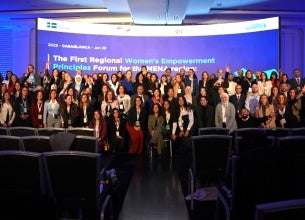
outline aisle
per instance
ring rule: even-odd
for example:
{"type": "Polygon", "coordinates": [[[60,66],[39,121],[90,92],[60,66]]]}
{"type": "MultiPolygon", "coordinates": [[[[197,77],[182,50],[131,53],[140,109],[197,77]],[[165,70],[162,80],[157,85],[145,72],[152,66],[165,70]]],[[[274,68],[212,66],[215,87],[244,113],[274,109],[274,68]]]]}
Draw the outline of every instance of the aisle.
{"type": "Polygon", "coordinates": [[[185,201],[178,174],[174,171],[171,158],[158,158],[156,157],[152,158],[144,156],[140,156],[138,159],[133,177],[128,188],[119,217],[120,220],[139,220],[143,219],[148,220],[150,219],[155,220],[169,219],[182,220],[189,219],[189,217],[185,201]]]}

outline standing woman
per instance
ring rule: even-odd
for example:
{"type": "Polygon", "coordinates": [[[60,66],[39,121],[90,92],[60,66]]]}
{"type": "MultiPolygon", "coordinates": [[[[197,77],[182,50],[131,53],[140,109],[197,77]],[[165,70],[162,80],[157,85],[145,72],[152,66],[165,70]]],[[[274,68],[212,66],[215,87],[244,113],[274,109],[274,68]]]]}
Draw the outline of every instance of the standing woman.
{"type": "Polygon", "coordinates": [[[38,128],[42,128],[43,126],[43,121],[44,107],[43,92],[41,91],[37,91],[35,99],[35,101],[31,103],[31,115],[32,123],[33,127],[38,128]]]}
{"type": "Polygon", "coordinates": [[[134,106],[131,107],[128,113],[128,117],[126,125],[126,128],[129,133],[131,141],[129,149],[129,153],[132,154],[142,154],[143,150],[144,138],[144,132],[146,124],[146,113],[144,107],[142,107],[142,100],[140,97],[136,97],[134,106]]]}
{"type": "Polygon", "coordinates": [[[199,80],[199,91],[200,89],[201,88],[206,88],[207,92],[210,88],[210,84],[209,75],[207,71],[203,71],[201,76],[201,80],[199,80]]]}
{"type": "MultiPolygon", "coordinates": [[[[61,77],[59,75],[59,70],[56,68],[52,70],[52,72],[50,80],[50,85],[56,84],[58,89],[60,87],[61,81],[61,77]]],[[[60,92],[59,89],[57,91],[58,94],[60,92]]]]}
{"type": "Polygon", "coordinates": [[[61,121],[59,111],[60,105],[57,99],[57,90],[54,89],[50,91],[49,96],[49,100],[46,101],[44,105],[43,122],[45,128],[48,127],[53,127],[60,128],[61,121]]]}
{"type": "MultiPolygon", "coordinates": [[[[274,86],[279,87],[280,83],[280,79],[279,79],[276,71],[272,71],[270,75],[270,80],[273,88],[274,86]]],[[[278,72],[281,74],[281,71],[278,72]]]]}
{"type": "Polygon", "coordinates": [[[126,93],[130,96],[132,96],[134,94],[133,87],[133,81],[132,74],[131,70],[127,70],[125,74],[125,76],[122,82],[122,85],[124,85],[126,89],[126,93]]]}
{"type": "Polygon", "coordinates": [[[151,99],[150,97],[148,101],[148,106],[149,110],[152,109],[153,104],[159,104],[161,107],[163,103],[163,98],[162,98],[160,90],[157,88],[156,87],[153,91],[151,99]]]}
{"type": "Polygon", "coordinates": [[[108,85],[104,84],[101,86],[101,90],[99,95],[98,96],[98,101],[100,104],[104,101],[105,101],[107,93],[110,89],[108,85]]]}
{"type": "Polygon", "coordinates": [[[3,98],[2,103],[0,107],[1,107],[0,122],[3,127],[11,127],[14,121],[15,117],[15,112],[13,106],[13,105],[10,100],[10,95],[8,91],[6,91],[3,96],[3,98]]]}
{"type": "Polygon", "coordinates": [[[288,128],[293,128],[298,126],[298,121],[297,117],[293,114],[292,110],[291,105],[288,105],[287,97],[283,94],[280,94],[278,98],[278,102],[276,108],[276,115],[275,122],[277,127],[288,128]]]}
{"type": "Polygon", "coordinates": [[[174,135],[173,131],[173,127],[177,128],[177,121],[175,113],[172,109],[171,104],[172,103],[168,100],[164,100],[163,105],[163,109],[162,109],[164,121],[163,126],[163,135],[164,139],[172,139],[173,135],[174,135]]]}
{"type": "Polygon", "coordinates": [[[109,79],[108,84],[110,88],[111,89],[115,92],[116,92],[118,87],[120,84],[118,81],[118,76],[114,73],[113,75],[112,73],[110,80],[109,79]]]}
{"type": "Polygon", "coordinates": [[[302,94],[298,94],[297,90],[294,88],[290,88],[288,92],[288,105],[291,109],[293,116],[295,116],[297,120],[295,127],[299,127],[300,125],[300,112],[302,104],[300,97],[302,96],[302,94]]]}
{"type": "Polygon", "coordinates": [[[164,99],[167,96],[168,90],[171,86],[167,81],[167,77],[164,73],[161,77],[159,87],[160,93],[161,91],[161,95],[164,99]]]}
{"type": "Polygon", "coordinates": [[[107,140],[107,124],[106,122],[101,115],[100,111],[96,110],[95,110],[93,114],[93,118],[89,124],[89,128],[91,128],[95,130],[95,135],[98,139],[98,152],[103,152],[105,144],[107,140]]]}
{"type": "Polygon", "coordinates": [[[87,94],[82,94],[80,100],[80,104],[79,108],[80,112],[80,126],[83,127],[88,127],[91,120],[92,120],[93,112],[93,107],[90,102],[89,98],[87,94]]]}
{"type": "Polygon", "coordinates": [[[177,98],[180,96],[184,96],[185,92],[185,86],[184,82],[183,82],[180,74],[178,72],[175,77],[175,80],[172,80],[172,85],[174,92],[174,97],[177,98]]]}
{"type": "Polygon", "coordinates": [[[117,99],[119,107],[119,111],[123,114],[126,115],[128,112],[130,108],[130,103],[131,97],[127,94],[126,93],[126,89],[123,85],[119,85],[119,86],[116,92],[117,94],[117,99]]]}
{"type": "Polygon", "coordinates": [[[272,83],[269,79],[268,81],[267,74],[264,72],[262,72],[261,75],[261,79],[258,81],[257,82],[259,90],[259,94],[261,95],[266,94],[264,95],[270,96],[271,94],[272,83]]]}
{"type": "Polygon", "coordinates": [[[267,128],[276,128],[275,119],[274,113],[275,113],[273,105],[269,104],[268,98],[267,95],[263,94],[265,95],[261,95],[259,101],[259,105],[256,109],[255,115],[257,119],[258,118],[268,117],[267,121],[261,123],[260,126],[260,127],[267,128]]]}
{"type": "Polygon", "coordinates": [[[14,86],[13,92],[11,93],[10,94],[11,99],[13,103],[13,105],[15,101],[21,97],[21,86],[20,82],[16,82],[14,86]]]}
{"type": "Polygon", "coordinates": [[[66,128],[77,127],[79,124],[79,115],[80,115],[78,107],[75,103],[72,102],[72,96],[68,94],[67,96],[66,94],[65,100],[64,102],[60,104],[60,109],[61,123],[61,127],[66,128]]]}
{"type": "Polygon", "coordinates": [[[152,107],[152,110],[148,117],[148,129],[150,136],[150,145],[148,145],[152,148],[157,147],[157,151],[158,155],[161,155],[163,144],[163,137],[162,130],[164,122],[164,118],[162,116],[161,109],[162,111],[161,105],[157,104],[159,103],[154,103],[152,107]]]}
{"type": "Polygon", "coordinates": [[[279,88],[276,86],[274,87],[272,87],[271,92],[271,94],[268,98],[269,104],[272,104],[274,106],[278,105],[277,104],[279,92],[279,88]]]}
{"type": "Polygon", "coordinates": [[[111,147],[114,153],[123,152],[125,151],[126,130],[125,128],[126,124],[125,122],[126,122],[121,116],[119,110],[116,108],[114,108],[110,117],[110,119],[108,122],[108,139],[111,147]]]}
{"type": "Polygon", "coordinates": [[[12,93],[15,87],[15,83],[18,82],[18,79],[16,75],[14,74],[12,74],[11,78],[8,84],[8,89],[7,89],[11,95],[11,93],[12,93]]]}
{"type": "Polygon", "coordinates": [[[135,78],[135,82],[133,84],[133,91],[135,95],[137,93],[137,89],[139,85],[142,85],[144,90],[145,95],[147,92],[147,80],[143,73],[141,72],[137,73],[137,74],[135,78]]]}
{"type": "Polygon", "coordinates": [[[182,149],[180,150],[186,150],[186,146],[187,147],[191,146],[191,140],[190,138],[192,134],[192,131],[194,123],[194,114],[192,109],[187,106],[187,104],[186,100],[184,96],[179,96],[178,99],[178,108],[177,115],[178,121],[176,129],[172,129],[174,130],[173,140],[179,145],[177,147],[182,149]]]}
{"type": "Polygon", "coordinates": [[[220,95],[221,101],[221,102],[217,104],[215,111],[215,126],[218,127],[223,128],[227,128],[229,129],[229,133],[231,134],[237,129],[236,114],[235,106],[231,103],[229,101],[229,97],[227,93],[223,93],[220,95]]]}
{"type": "Polygon", "coordinates": [[[189,86],[191,87],[191,92],[192,96],[198,96],[199,90],[199,84],[198,79],[193,69],[189,69],[188,72],[188,76],[185,77],[184,82],[186,87],[189,86]]]}
{"type": "Polygon", "coordinates": [[[107,93],[105,101],[102,102],[101,107],[101,112],[103,117],[108,119],[111,113],[112,109],[117,108],[118,108],[118,102],[115,98],[114,93],[112,90],[109,90],[107,93]]]}

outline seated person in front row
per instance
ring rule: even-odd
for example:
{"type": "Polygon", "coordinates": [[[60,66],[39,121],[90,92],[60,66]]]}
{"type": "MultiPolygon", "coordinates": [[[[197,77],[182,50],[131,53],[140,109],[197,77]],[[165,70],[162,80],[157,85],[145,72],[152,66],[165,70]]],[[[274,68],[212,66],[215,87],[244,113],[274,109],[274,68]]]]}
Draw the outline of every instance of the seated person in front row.
{"type": "Polygon", "coordinates": [[[260,124],[265,122],[267,121],[269,116],[266,116],[261,118],[257,118],[253,116],[251,116],[249,110],[243,107],[239,113],[239,117],[237,119],[237,123],[238,129],[243,128],[258,128],[260,124]]]}

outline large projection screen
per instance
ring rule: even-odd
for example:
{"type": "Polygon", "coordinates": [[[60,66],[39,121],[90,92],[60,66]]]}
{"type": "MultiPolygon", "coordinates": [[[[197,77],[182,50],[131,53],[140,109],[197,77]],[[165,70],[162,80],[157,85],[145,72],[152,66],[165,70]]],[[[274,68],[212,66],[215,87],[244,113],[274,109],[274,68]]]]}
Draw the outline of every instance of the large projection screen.
{"type": "Polygon", "coordinates": [[[37,63],[38,69],[43,69],[46,61],[50,61],[50,69],[66,70],[74,75],[77,68],[89,74],[106,72],[110,74],[120,71],[124,72],[130,69],[134,73],[139,72],[142,65],[147,65],[148,71],[162,75],[167,67],[171,68],[173,73],[179,72],[179,68],[194,69],[198,76],[203,70],[214,74],[217,69],[229,66],[232,72],[242,68],[254,71],[258,70],[268,72],[279,68],[279,17],[241,22],[210,25],[164,26],[130,26],[80,23],[37,18],[37,63]]]}

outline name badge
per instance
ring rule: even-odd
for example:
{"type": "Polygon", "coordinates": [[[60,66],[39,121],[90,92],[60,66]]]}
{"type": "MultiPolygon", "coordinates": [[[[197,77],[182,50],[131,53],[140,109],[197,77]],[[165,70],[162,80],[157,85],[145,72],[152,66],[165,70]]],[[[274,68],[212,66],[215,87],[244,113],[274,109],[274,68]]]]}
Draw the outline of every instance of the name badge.
{"type": "Polygon", "coordinates": [[[116,135],[117,137],[120,136],[119,131],[116,131],[116,135]]]}
{"type": "Polygon", "coordinates": [[[140,121],[137,120],[135,124],[135,126],[140,126],[140,121]]]}
{"type": "Polygon", "coordinates": [[[181,93],[181,88],[178,88],[178,93],[181,93]]]}
{"type": "Polygon", "coordinates": [[[71,125],[71,119],[68,120],[68,125],[71,125]]]}
{"type": "Polygon", "coordinates": [[[170,125],[166,125],[166,130],[170,130],[170,125]]]}
{"type": "Polygon", "coordinates": [[[87,123],[87,118],[85,118],[87,117],[83,118],[84,123],[87,123]]]}
{"type": "Polygon", "coordinates": [[[252,93],[252,88],[249,88],[248,91],[250,93],[252,93]]]}
{"type": "Polygon", "coordinates": [[[41,120],[42,118],[42,114],[38,114],[38,119],[41,120]]]}
{"type": "Polygon", "coordinates": [[[24,107],[23,109],[24,113],[27,113],[27,107],[24,107]]]}
{"type": "Polygon", "coordinates": [[[281,123],[284,124],[286,123],[286,121],[284,117],[282,120],[281,118],[281,123]]]}
{"type": "Polygon", "coordinates": [[[119,106],[119,110],[120,108],[121,110],[125,108],[124,107],[123,104],[120,104],[119,106]]]}

